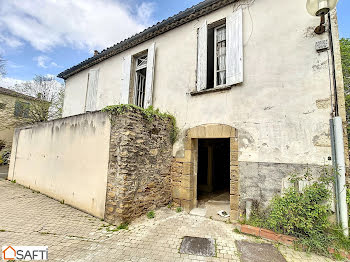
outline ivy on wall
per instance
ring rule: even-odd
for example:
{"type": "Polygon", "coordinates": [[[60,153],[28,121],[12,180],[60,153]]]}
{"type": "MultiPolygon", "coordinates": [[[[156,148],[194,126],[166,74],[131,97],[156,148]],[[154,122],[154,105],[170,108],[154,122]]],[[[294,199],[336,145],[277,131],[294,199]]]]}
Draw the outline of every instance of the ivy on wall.
{"type": "Polygon", "coordinates": [[[162,113],[159,109],[155,109],[151,106],[145,109],[131,104],[122,104],[120,105],[116,105],[108,106],[102,109],[102,112],[106,112],[111,114],[114,115],[120,115],[132,110],[136,110],[140,112],[147,121],[151,122],[156,118],[158,117],[162,119],[169,119],[171,122],[172,128],[170,134],[170,138],[173,145],[176,142],[178,138],[179,130],[177,126],[175,117],[169,113],[162,113]]]}

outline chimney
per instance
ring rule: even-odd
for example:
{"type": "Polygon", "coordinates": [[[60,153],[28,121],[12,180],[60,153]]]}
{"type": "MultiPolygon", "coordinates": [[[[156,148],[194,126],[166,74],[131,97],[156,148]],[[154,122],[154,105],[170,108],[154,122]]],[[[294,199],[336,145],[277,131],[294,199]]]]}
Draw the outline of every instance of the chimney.
{"type": "Polygon", "coordinates": [[[100,53],[96,50],[94,50],[94,56],[98,55],[100,53]]]}

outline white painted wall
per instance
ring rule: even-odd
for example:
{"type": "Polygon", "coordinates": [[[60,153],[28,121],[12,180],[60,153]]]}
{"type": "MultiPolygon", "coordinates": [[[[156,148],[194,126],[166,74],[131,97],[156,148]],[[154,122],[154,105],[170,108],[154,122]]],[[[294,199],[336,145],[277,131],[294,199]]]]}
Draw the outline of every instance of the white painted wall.
{"type": "MultiPolygon", "coordinates": [[[[304,0],[286,1],[260,0],[255,2],[248,8],[243,5],[244,78],[243,84],[224,92],[192,96],[188,94],[196,88],[197,30],[206,20],[209,24],[228,16],[238,4],[230,5],[166,33],[91,67],[100,70],[97,103],[97,109],[119,103],[120,88],[122,84],[122,61],[124,56],[133,55],[148,48],[154,42],[156,47],[153,106],[174,114],[182,131],[200,124],[217,123],[230,125],[238,129],[240,154],[239,161],[311,164],[332,164],[327,159],[331,154],[329,135],[329,120],[331,112],[328,61],[328,52],[318,54],[315,49],[315,41],[327,39],[327,33],[317,37],[312,31],[319,23],[319,18],[312,17],[307,13],[304,0]],[[326,106],[322,108],[317,107],[316,100],[326,99],[326,106]]],[[[88,69],[66,79],[66,94],[64,104],[64,116],[76,115],[83,112],[88,73],[88,69]]],[[[179,156],[183,155],[183,144],[181,139],[174,146],[174,155],[179,156]]]]}
{"type": "Polygon", "coordinates": [[[23,185],[59,200],[64,200],[64,203],[71,205],[100,218],[104,217],[105,204],[109,155],[110,123],[108,116],[104,113],[96,112],[38,124],[31,127],[16,130],[13,142],[9,174],[8,179],[23,185]]]}

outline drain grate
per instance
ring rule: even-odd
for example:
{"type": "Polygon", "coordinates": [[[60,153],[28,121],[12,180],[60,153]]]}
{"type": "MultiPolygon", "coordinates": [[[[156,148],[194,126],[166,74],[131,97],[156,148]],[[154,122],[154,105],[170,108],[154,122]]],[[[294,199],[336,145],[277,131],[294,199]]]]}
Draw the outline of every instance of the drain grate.
{"type": "Polygon", "coordinates": [[[211,238],[205,238],[195,237],[185,236],[182,241],[180,249],[180,253],[187,254],[196,255],[201,256],[212,257],[216,255],[215,244],[215,240],[211,238]]]}

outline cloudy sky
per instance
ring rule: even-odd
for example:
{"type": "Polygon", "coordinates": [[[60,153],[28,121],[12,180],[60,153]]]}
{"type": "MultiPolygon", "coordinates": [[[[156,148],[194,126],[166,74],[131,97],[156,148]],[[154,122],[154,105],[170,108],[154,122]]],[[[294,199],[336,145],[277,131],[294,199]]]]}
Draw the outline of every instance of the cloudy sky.
{"type": "MultiPolygon", "coordinates": [[[[0,86],[10,86],[18,80],[30,80],[36,75],[56,75],[60,72],[84,60],[92,55],[94,49],[101,50],[118,42],[138,32],[151,25],[201,1],[199,0],[87,0],[26,0],[0,0],[0,53],[7,61],[7,76],[0,81],[0,86]]],[[[350,0],[339,0],[338,9],[340,31],[341,37],[350,37],[350,0]]]]}

